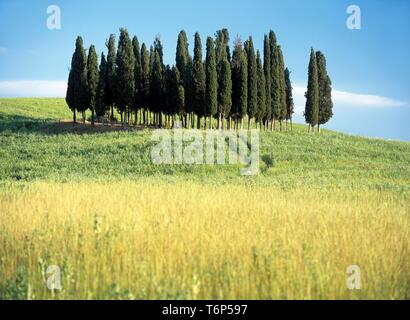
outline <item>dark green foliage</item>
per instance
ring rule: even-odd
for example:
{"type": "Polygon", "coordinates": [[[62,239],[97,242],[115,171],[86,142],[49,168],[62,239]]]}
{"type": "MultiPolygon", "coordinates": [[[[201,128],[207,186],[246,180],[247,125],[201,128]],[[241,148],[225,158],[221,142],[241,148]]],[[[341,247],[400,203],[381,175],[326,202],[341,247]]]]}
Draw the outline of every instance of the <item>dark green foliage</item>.
{"type": "Polygon", "coordinates": [[[278,113],[279,99],[279,82],[278,67],[277,44],[276,37],[275,33],[271,30],[269,34],[269,40],[270,62],[270,68],[271,74],[270,78],[271,86],[271,109],[270,107],[272,119],[277,119],[279,112],[278,113]]]}
{"type": "Polygon", "coordinates": [[[150,56],[149,52],[146,48],[146,46],[144,42],[141,47],[141,103],[145,108],[148,107],[149,103],[149,99],[150,93],[149,95],[150,87],[150,56]]]}
{"type": "Polygon", "coordinates": [[[291,120],[294,112],[294,103],[293,99],[292,86],[290,78],[290,72],[287,67],[285,70],[285,74],[286,94],[286,120],[291,120]]]}
{"type": "Polygon", "coordinates": [[[277,47],[278,55],[278,65],[279,87],[279,100],[278,115],[278,119],[281,121],[286,119],[286,111],[287,113],[286,104],[286,86],[285,71],[283,55],[280,46],[277,47]]]}
{"type": "Polygon", "coordinates": [[[248,86],[248,72],[247,57],[242,45],[240,38],[236,39],[231,63],[232,67],[232,108],[231,113],[234,118],[240,120],[245,116],[247,112],[248,86]]]}
{"type": "Polygon", "coordinates": [[[309,65],[308,72],[308,86],[306,94],[305,93],[306,99],[305,111],[304,114],[306,123],[313,127],[318,124],[319,108],[319,90],[318,77],[317,62],[314,50],[312,47],[311,52],[309,65]]]}
{"type": "Polygon", "coordinates": [[[76,121],[75,114],[75,110],[82,112],[88,109],[89,102],[89,98],[87,80],[87,60],[86,53],[83,46],[83,41],[81,37],[77,37],[76,42],[76,48],[72,58],[71,67],[69,77],[66,99],[68,105],[74,114],[74,122],[76,121]]]}
{"type": "Polygon", "coordinates": [[[256,114],[258,109],[257,92],[257,70],[256,57],[252,37],[249,37],[249,40],[245,42],[245,49],[247,54],[248,70],[248,100],[247,113],[249,118],[253,118],[256,114]]]}
{"type": "Polygon", "coordinates": [[[108,110],[108,104],[107,104],[105,99],[106,83],[106,77],[107,71],[106,73],[107,64],[106,59],[104,53],[101,53],[101,60],[99,68],[99,76],[97,89],[96,94],[96,103],[95,107],[96,115],[97,117],[101,117],[105,115],[105,114],[108,110]]]}
{"type": "MultiPolygon", "coordinates": [[[[108,106],[113,107],[115,102],[116,86],[116,56],[115,35],[111,34],[108,41],[106,45],[108,49],[107,62],[106,73],[107,71],[106,80],[106,87],[105,96],[106,102],[108,106]]],[[[110,115],[113,116],[113,114],[110,115]]]]}
{"type": "Polygon", "coordinates": [[[194,57],[193,64],[192,74],[194,97],[194,110],[196,114],[200,117],[205,114],[205,75],[204,64],[202,60],[202,46],[200,37],[199,33],[195,33],[194,57]]]}
{"type": "Polygon", "coordinates": [[[153,55],[152,70],[151,74],[150,95],[150,107],[153,112],[161,112],[161,108],[163,105],[164,94],[163,93],[163,72],[161,60],[159,52],[154,51],[153,55]]]}
{"type": "Polygon", "coordinates": [[[168,64],[165,69],[164,75],[165,93],[165,103],[166,105],[165,110],[165,114],[169,115],[173,115],[177,113],[178,109],[177,107],[177,103],[178,83],[179,79],[176,78],[176,74],[175,70],[177,69],[173,66],[172,69],[168,64]]]}
{"type": "Polygon", "coordinates": [[[271,53],[272,59],[271,67],[272,79],[271,86],[272,90],[271,95],[272,93],[272,115],[274,120],[280,119],[281,115],[281,107],[280,76],[280,64],[279,49],[277,45],[273,49],[273,56],[271,53]]]}
{"type": "Polygon", "coordinates": [[[231,58],[229,46],[229,31],[225,28],[222,29],[217,31],[215,35],[216,41],[216,58],[217,64],[221,61],[226,57],[229,62],[231,61],[231,58]]]}
{"type": "Polygon", "coordinates": [[[142,101],[142,72],[141,55],[139,43],[138,39],[135,35],[132,40],[132,43],[135,61],[134,74],[134,80],[135,86],[134,97],[132,106],[134,110],[135,111],[136,111],[141,107],[142,101]]]}
{"type": "Polygon", "coordinates": [[[91,119],[92,124],[94,124],[94,118],[96,102],[97,90],[99,76],[98,57],[94,45],[90,45],[87,63],[87,76],[89,103],[89,108],[92,114],[91,119]]]}
{"type": "Polygon", "coordinates": [[[318,74],[319,94],[319,109],[318,124],[323,124],[327,122],[333,115],[332,108],[333,110],[333,105],[331,95],[331,81],[329,76],[328,76],[326,64],[326,59],[322,52],[318,51],[316,54],[318,74]]]}
{"type": "Polygon", "coordinates": [[[193,97],[190,93],[191,85],[191,77],[192,59],[189,53],[188,46],[188,42],[186,34],[184,30],[179,33],[178,37],[176,53],[176,66],[180,74],[182,80],[182,84],[184,89],[184,98],[185,100],[183,104],[187,112],[193,111],[191,109],[191,102],[190,97],[193,97]]]}
{"type": "Polygon", "coordinates": [[[271,57],[269,39],[267,35],[265,35],[264,38],[264,70],[266,86],[265,95],[266,93],[266,107],[265,120],[269,120],[272,119],[272,110],[271,79],[271,57]]]}
{"type": "MultiPolygon", "coordinates": [[[[90,47],[88,62],[82,43],[82,38],[78,38],[69,76],[66,100],[71,110],[76,111],[84,112],[88,107],[92,112],[92,124],[95,111],[98,117],[105,115],[110,108],[112,118],[114,106],[120,113],[125,126],[128,117],[135,115],[134,125],[141,115],[140,124],[148,125],[154,123],[160,127],[165,114],[166,126],[177,113],[185,126],[194,127],[196,118],[198,129],[201,125],[201,117],[217,118],[221,129],[226,122],[230,128],[234,119],[235,128],[242,127],[242,118],[247,115],[249,129],[252,119],[266,128],[270,121],[273,126],[278,119],[282,129],[282,121],[291,119],[294,107],[289,72],[284,66],[284,58],[273,31],[264,36],[263,61],[260,50],[256,55],[252,36],[243,45],[239,37],[235,40],[232,57],[229,45],[229,33],[227,29],[220,29],[215,34],[215,40],[207,36],[205,61],[203,61],[202,44],[199,32],[194,35],[194,54],[191,58],[186,32],[182,30],[179,34],[176,50],[175,66],[164,65],[163,60],[164,48],[158,35],[148,51],[144,42],[141,47],[136,36],[131,40],[126,29],[121,28],[117,49],[115,45],[115,35],[111,34],[106,43],[108,50],[107,60],[102,54],[99,70],[97,57],[94,46],[90,47]]],[[[319,95],[319,107],[307,116],[318,123],[325,123],[332,116],[331,83],[326,70],[326,61],[323,55],[318,51],[316,75],[319,95]]]]}
{"type": "Polygon", "coordinates": [[[221,74],[219,78],[220,82],[218,84],[218,111],[223,120],[225,116],[229,115],[232,103],[232,90],[231,69],[230,64],[226,58],[220,62],[220,72],[221,74]]]}
{"type": "Polygon", "coordinates": [[[116,62],[117,66],[116,81],[116,89],[117,94],[116,101],[116,105],[119,111],[122,112],[127,111],[127,109],[132,103],[134,98],[135,84],[134,72],[135,64],[135,59],[131,41],[127,29],[121,27],[116,62]]]}
{"type": "Polygon", "coordinates": [[[214,42],[212,38],[208,36],[206,46],[206,58],[205,67],[206,75],[205,98],[205,115],[212,117],[217,113],[217,75],[216,60],[214,42]]]}
{"type": "Polygon", "coordinates": [[[155,52],[158,52],[159,58],[160,63],[163,68],[164,68],[163,59],[163,47],[161,42],[160,37],[158,34],[155,38],[154,42],[153,49],[155,52]]]}
{"type": "Polygon", "coordinates": [[[263,67],[259,50],[257,52],[257,111],[255,116],[256,120],[258,123],[262,121],[263,120],[266,113],[266,85],[264,71],[263,67]]]}

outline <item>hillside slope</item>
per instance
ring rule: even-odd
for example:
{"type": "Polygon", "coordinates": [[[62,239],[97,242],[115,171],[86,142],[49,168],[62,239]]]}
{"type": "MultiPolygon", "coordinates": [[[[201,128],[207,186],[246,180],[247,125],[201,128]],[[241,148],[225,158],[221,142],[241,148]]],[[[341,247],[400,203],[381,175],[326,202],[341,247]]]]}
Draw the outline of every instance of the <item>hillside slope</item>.
{"type": "Polygon", "coordinates": [[[327,187],[331,186],[400,189],[408,189],[410,178],[410,143],[361,138],[325,130],[320,134],[307,134],[305,126],[295,125],[293,132],[261,132],[260,165],[260,175],[253,177],[242,177],[239,173],[239,165],[153,165],[150,158],[150,151],[153,144],[150,130],[139,130],[104,132],[98,129],[93,130],[80,124],[74,127],[70,124],[57,122],[63,119],[70,119],[71,114],[63,99],[0,99],[0,176],[2,181],[30,181],[40,179],[49,179],[59,181],[76,180],[85,178],[101,180],[122,179],[134,179],[156,176],[169,180],[180,179],[190,179],[213,183],[223,183],[229,181],[267,185],[274,185],[286,188],[301,186],[327,187]]]}

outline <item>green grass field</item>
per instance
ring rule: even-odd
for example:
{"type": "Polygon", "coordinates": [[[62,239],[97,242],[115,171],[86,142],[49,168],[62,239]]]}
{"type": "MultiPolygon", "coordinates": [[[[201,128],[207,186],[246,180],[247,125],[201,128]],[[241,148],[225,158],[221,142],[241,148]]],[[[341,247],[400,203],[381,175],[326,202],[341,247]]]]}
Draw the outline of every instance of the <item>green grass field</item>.
{"type": "Polygon", "coordinates": [[[410,299],[410,143],[356,137],[325,130],[318,134],[308,134],[305,126],[295,124],[293,132],[260,132],[260,175],[247,177],[239,174],[240,165],[155,165],[150,161],[151,131],[147,129],[111,130],[68,123],[72,116],[63,99],[0,99],[0,299],[155,299],[159,298],[240,299],[410,299]],[[49,291],[45,284],[45,268],[50,265],[62,266],[62,291],[49,291]],[[353,291],[346,288],[346,268],[354,263],[361,267],[362,289],[353,291]]]}

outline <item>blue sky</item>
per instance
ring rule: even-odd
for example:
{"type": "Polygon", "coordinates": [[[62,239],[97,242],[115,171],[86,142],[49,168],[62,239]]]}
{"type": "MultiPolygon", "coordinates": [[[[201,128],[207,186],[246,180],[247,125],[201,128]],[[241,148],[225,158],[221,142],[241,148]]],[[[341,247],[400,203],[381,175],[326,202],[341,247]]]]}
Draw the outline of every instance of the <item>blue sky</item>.
{"type": "Polygon", "coordinates": [[[303,122],[304,92],[307,80],[307,69],[310,47],[323,51],[328,59],[328,70],[333,82],[334,116],[326,127],[344,132],[369,136],[410,141],[410,16],[410,2],[405,0],[384,1],[380,0],[359,1],[331,0],[289,0],[285,1],[261,0],[245,1],[223,0],[193,1],[183,0],[170,1],[160,0],[148,1],[46,0],[0,0],[0,96],[64,96],[65,85],[76,36],[81,34],[86,45],[95,44],[98,51],[106,50],[104,44],[110,33],[118,33],[119,27],[127,27],[131,35],[136,34],[141,42],[152,43],[156,34],[160,34],[164,47],[164,59],[166,63],[174,63],[177,34],[181,29],[185,29],[192,45],[195,31],[201,33],[203,44],[207,35],[213,35],[217,29],[224,27],[229,29],[232,41],[238,33],[243,40],[252,34],[256,48],[262,49],[263,34],[273,29],[283,50],[286,64],[291,71],[297,107],[296,122],[303,122]],[[358,5],[361,10],[361,30],[349,30],[346,26],[347,17],[346,8],[352,4],[358,5]],[[49,30],[46,25],[48,6],[54,4],[61,8],[61,30],[49,30]]]}

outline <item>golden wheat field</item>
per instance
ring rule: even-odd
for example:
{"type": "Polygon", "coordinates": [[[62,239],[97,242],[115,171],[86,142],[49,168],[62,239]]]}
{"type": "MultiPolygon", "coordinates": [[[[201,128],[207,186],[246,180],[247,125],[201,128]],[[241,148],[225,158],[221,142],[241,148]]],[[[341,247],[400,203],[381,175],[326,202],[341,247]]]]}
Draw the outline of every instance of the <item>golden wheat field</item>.
{"type": "Polygon", "coordinates": [[[405,299],[410,297],[410,272],[409,247],[410,219],[409,215],[410,199],[406,193],[340,189],[329,190],[300,188],[288,191],[260,186],[223,185],[219,186],[188,182],[155,182],[142,179],[141,181],[60,183],[54,182],[36,182],[22,186],[13,185],[0,191],[0,282],[5,286],[2,290],[4,298],[69,299],[73,298],[130,299],[326,299],[405,299]],[[46,269],[50,265],[61,266],[62,291],[50,291],[45,287],[46,269]],[[346,286],[346,268],[350,265],[360,265],[362,290],[349,290],[346,286]]]}

